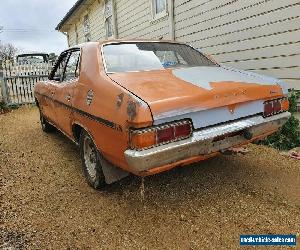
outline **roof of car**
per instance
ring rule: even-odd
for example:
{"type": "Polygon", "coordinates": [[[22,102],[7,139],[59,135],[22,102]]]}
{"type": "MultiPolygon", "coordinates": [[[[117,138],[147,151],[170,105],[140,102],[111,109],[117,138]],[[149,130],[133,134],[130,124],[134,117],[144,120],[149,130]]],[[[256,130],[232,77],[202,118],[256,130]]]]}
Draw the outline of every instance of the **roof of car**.
{"type": "Polygon", "coordinates": [[[169,43],[182,44],[186,44],[181,42],[168,40],[154,40],[148,39],[150,40],[144,39],[110,39],[108,40],[103,40],[92,42],[87,42],[79,44],[69,48],[68,50],[79,48],[86,46],[93,45],[103,45],[110,44],[127,43],[139,43],[144,42],[163,43],[169,43]]]}
{"type": "Polygon", "coordinates": [[[112,39],[110,40],[106,40],[100,41],[98,42],[102,44],[117,43],[133,43],[137,42],[135,43],[142,42],[147,42],[160,43],[158,42],[165,43],[182,43],[180,42],[169,40],[161,40],[145,39],[112,39]]]}

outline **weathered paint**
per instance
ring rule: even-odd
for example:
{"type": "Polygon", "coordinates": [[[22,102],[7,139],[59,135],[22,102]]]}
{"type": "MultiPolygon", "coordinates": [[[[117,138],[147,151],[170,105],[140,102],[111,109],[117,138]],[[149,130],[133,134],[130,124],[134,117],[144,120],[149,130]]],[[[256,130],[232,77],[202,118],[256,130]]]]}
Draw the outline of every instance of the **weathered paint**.
{"type": "MultiPolygon", "coordinates": [[[[242,79],[238,82],[226,79],[226,81],[210,82],[211,90],[197,86],[191,82],[185,81],[175,76],[172,70],[165,70],[145,72],[106,74],[103,63],[101,50],[102,44],[113,43],[109,42],[94,42],[80,45],[81,54],[80,77],[69,83],[60,83],[53,81],[40,82],[36,84],[35,95],[46,118],[73,140],[76,141],[73,126],[78,125],[84,128],[93,138],[98,149],[107,161],[124,170],[141,175],[145,174],[135,172],[131,165],[126,161],[124,153],[129,147],[129,127],[142,128],[151,126],[155,123],[160,123],[180,119],[182,115],[186,115],[194,121],[196,128],[210,125],[214,123],[223,122],[262,111],[262,101],[284,96],[281,85],[249,83],[242,79]],[[89,90],[93,90],[93,97],[90,106],[86,103],[89,90]],[[69,101],[64,98],[69,95],[71,97],[69,101]]],[[[155,173],[179,165],[175,162],[170,165],[160,166],[154,171],[146,174],[155,173]]],[[[203,155],[192,159],[206,159],[210,155],[203,155]]],[[[185,159],[181,163],[190,162],[190,159],[185,159]]]]}
{"type": "Polygon", "coordinates": [[[230,121],[238,119],[244,117],[251,116],[251,115],[263,113],[264,108],[262,99],[257,101],[252,101],[243,103],[238,106],[233,110],[231,110],[226,107],[222,107],[211,109],[198,111],[186,110],[179,110],[161,114],[160,116],[156,116],[154,123],[156,125],[172,121],[175,119],[177,120],[184,119],[191,119],[193,122],[194,128],[197,129],[221,123],[225,121],[230,121]]]}
{"type": "MultiPolygon", "coordinates": [[[[57,88],[62,88],[60,83],[53,81],[40,82],[36,84],[35,93],[43,94],[43,96],[36,94],[38,101],[44,103],[41,105],[46,111],[45,116],[63,131],[68,131],[66,134],[75,140],[72,128],[72,124],[78,124],[87,129],[89,134],[93,135],[97,147],[106,159],[113,164],[126,170],[130,169],[124,157],[124,152],[128,147],[128,135],[127,131],[129,126],[128,122],[129,118],[127,114],[127,103],[132,102],[138,103],[142,101],[119,85],[111,80],[104,72],[100,50],[100,44],[98,43],[88,43],[84,45],[80,45],[81,51],[81,67],[80,76],[74,83],[71,103],[66,103],[65,100],[66,91],[61,94],[59,98],[56,95],[57,88]],[[88,91],[92,89],[94,94],[91,105],[87,105],[86,100],[88,91]],[[123,97],[123,101],[118,109],[116,109],[116,101],[121,94],[123,97]],[[70,121],[64,124],[59,123],[56,117],[63,117],[70,121]],[[65,110],[72,110],[72,108],[79,112],[71,112],[67,115],[63,114],[65,110]],[[50,95],[53,89],[54,95],[50,95]],[[61,103],[68,105],[64,107],[61,103]],[[47,96],[48,98],[42,97],[47,96]]],[[[150,126],[154,123],[148,105],[137,105],[136,114],[131,121],[132,124],[143,124],[140,126],[150,126]]]]}
{"type": "Polygon", "coordinates": [[[130,100],[128,102],[127,109],[127,113],[129,120],[130,121],[134,120],[134,119],[137,114],[137,105],[134,101],[130,100]]]}
{"type": "Polygon", "coordinates": [[[122,93],[118,95],[117,98],[116,104],[117,108],[120,108],[123,102],[124,97],[124,93],[122,93]]]}
{"type": "Polygon", "coordinates": [[[280,97],[287,93],[284,83],[276,79],[247,72],[216,66],[214,67],[198,67],[178,69],[173,70],[169,69],[146,72],[133,72],[109,74],[109,77],[140,97],[149,105],[154,119],[154,124],[159,124],[184,118],[191,118],[196,128],[208,126],[256,114],[263,112],[263,104],[264,100],[280,97]]]}
{"type": "Polygon", "coordinates": [[[199,87],[203,88],[207,90],[213,90],[212,83],[219,84],[223,84],[223,82],[233,82],[231,83],[237,82],[246,84],[251,83],[262,85],[280,85],[283,89],[282,83],[277,83],[277,80],[271,77],[264,76],[253,73],[220,66],[221,67],[199,67],[185,68],[177,69],[173,70],[173,74],[177,77],[184,81],[191,83],[199,87]]]}

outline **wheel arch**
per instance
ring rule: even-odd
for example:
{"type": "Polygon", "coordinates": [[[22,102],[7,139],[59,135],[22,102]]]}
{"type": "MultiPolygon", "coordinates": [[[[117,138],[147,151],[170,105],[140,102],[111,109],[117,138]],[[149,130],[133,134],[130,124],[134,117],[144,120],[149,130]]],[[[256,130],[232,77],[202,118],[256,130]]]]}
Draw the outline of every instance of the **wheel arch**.
{"type": "Polygon", "coordinates": [[[73,137],[76,143],[79,143],[81,132],[83,129],[86,130],[81,124],[77,123],[73,123],[72,125],[72,129],[73,137]]]}
{"type": "Polygon", "coordinates": [[[80,137],[82,130],[83,130],[88,133],[91,137],[93,141],[93,142],[96,146],[93,135],[90,132],[85,126],[78,122],[73,122],[72,125],[72,129],[73,137],[75,141],[75,142],[79,144],[80,137]]]}
{"type": "Polygon", "coordinates": [[[38,99],[35,97],[35,102],[37,107],[39,108],[40,107],[38,99]]]}

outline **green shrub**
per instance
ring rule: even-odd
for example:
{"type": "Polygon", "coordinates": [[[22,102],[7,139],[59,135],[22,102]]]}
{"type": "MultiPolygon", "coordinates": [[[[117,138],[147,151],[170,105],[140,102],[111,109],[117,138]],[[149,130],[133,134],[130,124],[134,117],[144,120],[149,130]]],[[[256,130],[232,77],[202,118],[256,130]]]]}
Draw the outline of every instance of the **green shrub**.
{"type": "Polygon", "coordinates": [[[299,99],[300,97],[300,91],[291,91],[289,95],[290,108],[289,109],[290,112],[293,113],[297,112],[297,99],[299,99]]]}
{"type": "Polygon", "coordinates": [[[8,108],[6,104],[2,101],[0,101],[0,113],[6,111],[8,108]]]}
{"type": "Polygon", "coordinates": [[[11,110],[19,108],[19,105],[15,104],[11,105],[8,106],[5,102],[1,101],[0,102],[0,114],[3,113],[9,112],[11,110]]]}
{"type": "Polygon", "coordinates": [[[264,145],[267,145],[276,148],[280,150],[288,150],[292,149],[296,147],[300,147],[300,124],[299,120],[295,118],[294,114],[297,110],[297,100],[299,97],[299,93],[292,91],[289,96],[290,105],[290,109],[288,110],[292,113],[291,117],[285,125],[276,133],[266,138],[263,142],[264,145]]]}

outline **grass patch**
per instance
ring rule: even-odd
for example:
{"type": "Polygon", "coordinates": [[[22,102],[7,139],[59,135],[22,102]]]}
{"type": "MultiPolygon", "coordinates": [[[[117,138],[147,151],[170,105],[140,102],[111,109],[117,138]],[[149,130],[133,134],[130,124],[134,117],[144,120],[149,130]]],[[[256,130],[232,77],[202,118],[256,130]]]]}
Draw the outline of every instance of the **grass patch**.
{"type": "Polygon", "coordinates": [[[3,114],[9,112],[14,109],[18,109],[19,107],[20,106],[16,104],[8,105],[4,102],[2,101],[0,101],[0,114],[3,114]]]}
{"type": "Polygon", "coordinates": [[[9,110],[8,106],[2,101],[0,101],[0,114],[8,112],[9,110]]]}

